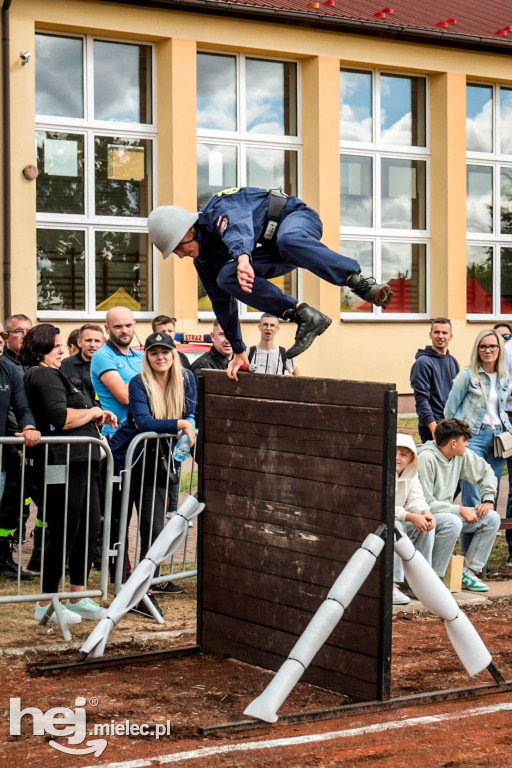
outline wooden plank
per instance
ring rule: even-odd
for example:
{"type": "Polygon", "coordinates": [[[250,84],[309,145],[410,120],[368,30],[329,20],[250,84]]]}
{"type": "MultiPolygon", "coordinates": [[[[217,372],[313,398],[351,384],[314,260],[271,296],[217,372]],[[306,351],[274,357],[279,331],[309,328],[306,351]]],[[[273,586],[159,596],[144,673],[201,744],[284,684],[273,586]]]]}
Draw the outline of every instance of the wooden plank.
{"type": "MultiPolygon", "coordinates": [[[[340,554],[336,559],[319,557],[311,553],[306,559],[299,554],[282,549],[244,541],[242,547],[239,540],[218,537],[210,534],[208,538],[207,545],[203,544],[203,560],[205,564],[209,561],[220,563],[226,563],[246,569],[249,563],[251,570],[262,571],[297,581],[302,587],[303,583],[307,584],[319,585],[329,589],[347,562],[348,556],[344,558],[340,554]]],[[[365,581],[361,589],[361,594],[377,597],[380,581],[375,570],[373,575],[365,581]]],[[[358,548],[352,543],[350,555],[358,548]]]]}
{"type": "Polygon", "coordinates": [[[204,439],[205,443],[218,443],[255,449],[280,450],[282,446],[293,445],[295,453],[304,453],[310,455],[344,459],[371,464],[382,464],[383,454],[383,443],[381,435],[366,435],[356,434],[346,431],[330,430],[326,440],[326,430],[309,427],[306,438],[303,427],[291,425],[273,424],[270,430],[268,424],[252,422],[249,432],[247,422],[228,418],[217,418],[209,417],[205,428],[204,439]]]}
{"type": "Polygon", "coordinates": [[[202,517],[206,524],[211,516],[222,515],[227,515],[233,518],[256,520],[263,524],[269,523],[296,530],[300,530],[304,535],[320,533],[342,531],[344,537],[361,543],[368,534],[376,530],[378,523],[354,514],[351,508],[343,510],[321,510],[297,504],[292,505],[275,502],[268,502],[258,499],[251,499],[246,496],[236,496],[208,490],[206,510],[202,517]],[[346,525],[351,532],[348,536],[346,525]]]}
{"type": "MultiPolygon", "coordinates": [[[[274,655],[279,666],[284,662],[294,645],[295,637],[278,630],[269,631],[264,627],[213,613],[208,618],[209,631],[202,639],[202,644],[214,651],[220,650],[220,646],[225,642],[243,643],[248,650],[252,649],[252,657],[258,659],[259,651],[263,650],[274,655]]],[[[348,674],[359,680],[375,684],[377,680],[377,666],[374,658],[361,652],[346,651],[342,652],[325,644],[313,661],[311,666],[348,674]]]]}
{"type": "MultiPolygon", "coordinates": [[[[274,548],[298,555],[311,556],[319,556],[333,561],[348,560],[357,548],[359,544],[358,535],[353,533],[350,529],[350,522],[357,523],[357,518],[338,519],[338,528],[325,529],[323,533],[304,532],[302,528],[284,527],[271,522],[262,522],[256,519],[238,519],[228,515],[216,514],[206,514],[203,520],[203,536],[217,536],[255,544],[259,544],[267,548],[274,548]]],[[[360,528],[357,524],[355,531],[359,532],[360,528]]],[[[278,558],[280,553],[275,553],[278,558]]]]}
{"type": "Polygon", "coordinates": [[[205,486],[204,501],[208,504],[208,489],[218,492],[237,496],[245,495],[250,499],[256,498],[271,503],[283,503],[293,505],[300,499],[302,506],[328,511],[337,510],[350,510],[350,514],[359,514],[375,521],[380,521],[382,514],[381,506],[382,502],[381,494],[365,487],[346,486],[336,483],[324,483],[320,486],[314,479],[280,477],[279,482],[269,483],[266,475],[238,470],[234,471],[229,468],[205,465],[203,472],[205,486]]]}
{"type": "Polygon", "coordinates": [[[367,382],[308,377],[262,376],[241,373],[239,383],[229,380],[224,372],[205,370],[201,374],[204,379],[205,395],[212,391],[236,399],[242,398],[261,397],[269,400],[282,399],[299,403],[323,403],[335,405],[348,405],[353,406],[373,404],[377,407],[383,407],[384,391],[396,390],[396,385],[391,383],[367,382]]]}
{"type": "MultiPolygon", "coordinates": [[[[221,578],[216,583],[212,581],[205,585],[204,598],[210,610],[219,614],[245,621],[255,621],[256,617],[260,625],[272,630],[280,630],[299,637],[307,626],[318,608],[322,604],[321,600],[305,609],[276,603],[268,600],[266,593],[259,597],[251,597],[229,589],[230,584],[221,578]]],[[[328,643],[341,650],[349,650],[357,652],[361,651],[361,628],[359,624],[344,621],[343,617],[330,636],[328,643]]],[[[377,627],[365,627],[364,654],[376,656],[378,652],[379,642],[377,627]]],[[[237,584],[231,584],[236,589],[237,584]]]]}
{"type": "MultiPolygon", "coordinates": [[[[239,594],[251,597],[264,597],[269,602],[276,602],[278,597],[280,605],[314,611],[327,596],[330,586],[313,584],[285,577],[241,567],[240,566],[208,560],[204,562],[203,572],[204,576],[203,585],[204,591],[218,584],[218,589],[237,590],[239,594]]],[[[380,577],[378,569],[368,578],[377,581],[377,587],[371,587],[366,594],[359,592],[345,611],[343,618],[344,624],[363,626],[364,636],[373,628],[378,627],[378,615],[380,600],[378,585],[380,577]]]]}
{"type": "MultiPolygon", "coordinates": [[[[294,424],[305,430],[316,429],[339,432],[348,432],[357,435],[383,435],[382,409],[369,407],[359,409],[323,404],[314,401],[299,404],[282,400],[268,401],[262,399],[242,398],[238,399],[209,393],[205,398],[205,409],[218,417],[245,423],[246,427],[244,431],[250,432],[253,423],[284,426],[294,424]]],[[[302,438],[307,439],[307,432],[302,438]]]]}
{"type": "Polygon", "coordinates": [[[235,447],[218,444],[204,444],[204,460],[207,465],[262,473],[266,475],[269,481],[278,482],[274,477],[314,477],[317,483],[336,483],[358,487],[363,485],[367,488],[379,491],[382,487],[382,467],[373,466],[370,473],[367,464],[288,453],[285,449],[278,451],[253,450],[249,448],[235,447]]]}

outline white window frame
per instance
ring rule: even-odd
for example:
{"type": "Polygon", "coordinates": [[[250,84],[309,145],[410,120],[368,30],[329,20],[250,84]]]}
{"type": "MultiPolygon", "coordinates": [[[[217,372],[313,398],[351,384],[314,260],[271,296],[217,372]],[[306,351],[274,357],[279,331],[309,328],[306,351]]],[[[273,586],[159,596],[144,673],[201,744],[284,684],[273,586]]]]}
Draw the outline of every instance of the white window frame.
{"type": "MultiPolygon", "coordinates": [[[[237,63],[236,69],[237,131],[209,130],[197,127],[197,144],[216,144],[235,147],[237,152],[237,179],[234,187],[247,186],[247,175],[246,150],[250,148],[292,150],[297,152],[297,196],[300,197],[302,186],[302,111],[301,64],[300,60],[291,58],[247,53],[241,53],[208,49],[198,49],[197,54],[212,54],[235,58],[237,63]],[[291,63],[295,64],[297,69],[296,97],[297,111],[297,136],[274,136],[267,134],[248,133],[242,107],[245,103],[245,63],[247,59],[253,59],[291,63]]],[[[239,300],[238,309],[240,320],[247,321],[259,321],[262,313],[258,311],[249,311],[248,306],[239,300]]],[[[213,311],[198,311],[198,320],[203,321],[212,321],[215,317],[213,311]]],[[[301,301],[302,293],[302,270],[297,268],[297,296],[301,301]]],[[[247,301],[250,305],[250,295],[247,301]]]]}
{"type": "MultiPolygon", "coordinates": [[[[67,118],[36,114],[36,132],[47,131],[82,134],[84,138],[84,214],[57,214],[36,212],[36,224],[38,229],[58,229],[84,231],[86,248],[85,271],[85,296],[86,306],[84,310],[37,310],[37,317],[42,320],[104,320],[105,312],[96,310],[95,291],[95,257],[94,236],[97,231],[126,232],[147,234],[147,217],[120,217],[96,216],[94,212],[95,192],[94,187],[95,171],[95,137],[113,137],[148,140],[152,147],[152,200],[156,201],[157,181],[157,143],[156,54],[155,46],[146,41],[89,35],[82,35],[60,31],[43,29],[36,30],[36,34],[82,39],[83,43],[83,90],[84,118],[67,118]],[[95,41],[140,45],[151,48],[151,94],[152,124],[92,120],[94,95],[93,48],[95,41]]],[[[148,293],[148,299],[153,310],[134,312],[135,319],[143,321],[151,320],[155,314],[156,300],[158,293],[158,261],[154,247],[148,239],[148,257],[151,261],[151,286],[148,293]]]]}
{"type": "MultiPolygon", "coordinates": [[[[482,314],[467,312],[467,320],[477,322],[490,321],[494,323],[501,319],[512,320],[512,312],[507,314],[501,312],[501,267],[499,254],[501,247],[512,247],[512,234],[500,234],[501,206],[501,168],[512,168],[512,154],[506,154],[496,151],[500,144],[500,118],[501,102],[500,97],[501,85],[496,83],[467,81],[467,86],[484,86],[492,89],[492,98],[493,102],[492,113],[493,122],[492,133],[493,149],[491,153],[475,151],[466,151],[466,166],[475,165],[493,168],[493,209],[492,232],[479,233],[475,232],[466,232],[466,245],[493,247],[493,273],[492,277],[493,295],[492,299],[493,309],[492,313],[482,314]]],[[[512,90],[512,83],[502,86],[508,90],[512,90]]]]}
{"type": "Polygon", "coordinates": [[[351,66],[342,62],[340,71],[347,70],[365,72],[372,75],[372,129],[373,141],[363,142],[340,140],[340,163],[342,155],[372,157],[373,222],[371,227],[340,226],[340,241],[364,241],[373,243],[374,276],[380,283],[381,267],[381,243],[400,241],[409,244],[425,244],[426,258],[425,313],[391,313],[374,306],[370,312],[340,312],[340,319],[345,322],[404,321],[428,319],[430,315],[430,294],[431,290],[430,269],[430,244],[431,240],[430,217],[430,116],[429,101],[430,82],[428,76],[415,73],[351,66]],[[380,124],[381,94],[380,79],[382,75],[418,78],[423,78],[425,82],[425,147],[407,146],[380,143],[380,124]],[[426,166],[425,177],[425,229],[391,229],[380,226],[381,214],[381,159],[399,159],[424,161],[426,166]]]}

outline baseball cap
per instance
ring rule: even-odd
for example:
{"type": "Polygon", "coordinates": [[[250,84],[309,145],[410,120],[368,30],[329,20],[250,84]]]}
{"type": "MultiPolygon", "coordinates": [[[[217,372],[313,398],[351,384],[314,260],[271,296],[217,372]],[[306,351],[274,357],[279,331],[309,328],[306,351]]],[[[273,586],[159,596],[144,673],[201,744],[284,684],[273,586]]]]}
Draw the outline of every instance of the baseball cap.
{"type": "Polygon", "coordinates": [[[170,349],[175,349],[175,344],[173,339],[170,335],[163,332],[155,332],[149,336],[146,340],[145,345],[145,351],[147,351],[151,348],[155,346],[161,346],[170,349]]]}

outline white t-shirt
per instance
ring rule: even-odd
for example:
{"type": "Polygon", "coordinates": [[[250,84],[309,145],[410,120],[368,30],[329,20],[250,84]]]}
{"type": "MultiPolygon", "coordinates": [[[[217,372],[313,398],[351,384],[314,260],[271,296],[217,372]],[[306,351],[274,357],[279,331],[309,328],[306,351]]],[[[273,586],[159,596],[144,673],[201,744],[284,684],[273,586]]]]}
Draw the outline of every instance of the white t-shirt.
{"type": "MultiPolygon", "coordinates": [[[[280,374],[284,373],[281,354],[278,345],[271,351],[261,350],[257,345],[251,363],[257,366],[255,373],[280,374]]],[[[294,359],[287,359],[285,367],[287,372],[292,374],[295,369],[296,364],[294,359]]],[[[246,351],[249,356],[250,347],[247,347],[246,351]]]]}
{"type": "MultiPolygon", "coordinates": [[[[497,387],[497,372],[493,373],[487,373],[490,379],[490,392],[488,397],[489,409],[493,418],[494,425],[501,425],[501,419],[499,413],[499,405],[497,387]]],[[[486,409],[483,419],[483,423],[490,425],[491,423],[486,409]]]]}

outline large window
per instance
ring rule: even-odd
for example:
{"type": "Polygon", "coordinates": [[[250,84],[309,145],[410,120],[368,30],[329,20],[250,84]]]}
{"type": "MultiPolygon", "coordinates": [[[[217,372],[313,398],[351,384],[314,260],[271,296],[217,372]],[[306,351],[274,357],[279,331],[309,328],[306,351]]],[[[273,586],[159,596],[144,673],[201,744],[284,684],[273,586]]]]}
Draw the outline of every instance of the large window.
{"type": "Polygon", "coordinates": [[[512,89],[496,85],[472,84],[467,86],[467,309],[469,319],[492,319],[505,316],[512,318],[512,89]]]}
{"type": "Polygon", "coordinates": [[[153,270],[152,253],[147,234],[146,219],[152,207],[155,128],[152,97],[152,47],[97,39],[40,33],[36,35],[36,148],[39,173],[36,192],[37,220],[38,317],[89,317],[118,305],[128,306],[138,313],[150,313],[153,308],[153,270]]]}
{"type": "MultiPolygon", "coordinates": [[[[298,63],[291,61],[271,60],[248,56],[202,52],[198,54],[197,87],[198,165],[198,208],[202,207],[212,195],[224,189],[242,186],[269,188],[281,188],[288,194],[297,195],[299,190],[300,138],[298,115],[298,63]]],[[[274,281],[287,293],[298,295],[297,271],[274,281]]],[[[211,313],[211,303],[199,283],[199,313],[211,313]]],[[[241,316],[254,316],[255,310],[240,303],[241,316]]]]}
{"type": "Polygon", "coordinates": [[[340,114],[341,190],[341,252],[357,260],[365,276],[374,275],[379,282],[388,282],[395,293],[386,312],[358,298],[347,288],[341,289],[341,315],[343,319],[385,317],[426,316],[428,312],[428,265],[429,243],[428,180],[429,165],[426,78],[370,71],[342,69],[340,75],[341,110],[340,114]]]}

